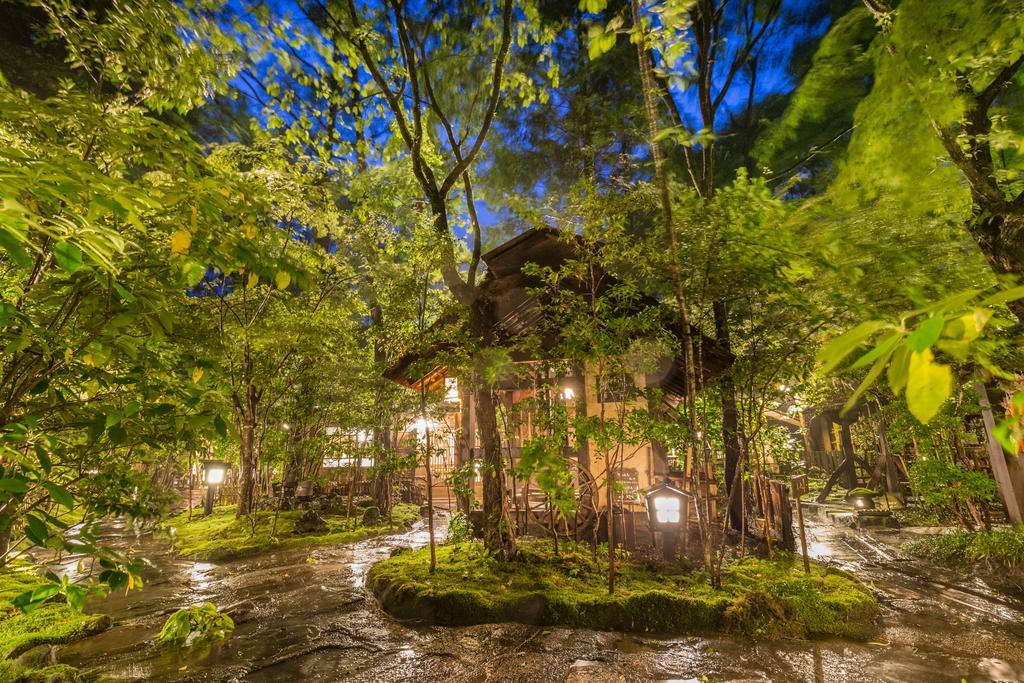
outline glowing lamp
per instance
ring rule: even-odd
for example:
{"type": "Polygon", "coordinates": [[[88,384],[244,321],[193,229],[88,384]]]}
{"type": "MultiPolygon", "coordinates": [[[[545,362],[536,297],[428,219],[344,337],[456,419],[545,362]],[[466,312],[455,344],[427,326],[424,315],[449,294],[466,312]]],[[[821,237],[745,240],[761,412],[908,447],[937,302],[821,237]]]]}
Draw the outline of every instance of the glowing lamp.
{"type": "Polygon", "coordinates": [[[202,481],[206,486],[206,495],[204,505],[204,513],[208,515],[212,513],[215,490],[224,482],[228,466],[226,462],[219,460],[203,460],[202,481]]]}
{"type": "Polygon", "coordinates": [[[651,489],[646,496],[650,525],[654,531],[670,531],[677,532],[682,526],[685,512],[690,496],[686,493],[665,482],[651,489]]]}
{"type": "Polygon", "coordinates": [[[687,524],[690,495],[683,491],[674,487],[667,481],[652,488],[646,495],[650,525],[652,531],[661,533],[661,545],[664,561],[669,562],[675,561],[677,540],[687,524]]]}

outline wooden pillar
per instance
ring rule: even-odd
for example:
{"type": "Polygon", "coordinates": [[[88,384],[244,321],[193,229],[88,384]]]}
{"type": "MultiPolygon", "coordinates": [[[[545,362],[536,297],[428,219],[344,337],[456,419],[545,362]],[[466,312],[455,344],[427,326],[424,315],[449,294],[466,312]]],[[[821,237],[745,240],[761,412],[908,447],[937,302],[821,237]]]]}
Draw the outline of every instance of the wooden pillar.
{"type": "Polygon", "coordinates": [[[1020,472],[1019,459],[1013,456],[1007,458],[1002,447],[994,435],[995,421],[986,387],[981,380],[974,384],[979,400],[986,433],[986,444],[992,470],[1007,511],[1008,519],[1016,526],[1024,525],[1024,473],[1020,472]]]}
{"type": "Polygon", "coordinates": [[[854,456],[854,449],[850,427],[850,420],[844,418],[841,421],[841,441],[844,457],[840,467],[842,471],[841,478],[842,476],[844,486],[848,489],[854,489],[857,485],[857,480],[854,456]]]}

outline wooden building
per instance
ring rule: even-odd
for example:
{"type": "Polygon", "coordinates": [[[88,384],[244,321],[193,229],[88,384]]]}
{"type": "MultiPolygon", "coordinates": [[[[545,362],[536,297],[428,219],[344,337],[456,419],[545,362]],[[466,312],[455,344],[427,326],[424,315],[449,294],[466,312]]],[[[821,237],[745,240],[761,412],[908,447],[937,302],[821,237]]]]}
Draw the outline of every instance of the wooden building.
{"type": "MultiPolygon", "coordinates": [[[[549,228],[536,228],[525,232],[481,256],[488,267],[481,288],[493,304],[497,343],[509,350],[517,371],[495,384],[503,451],[509,466],[517,465],[523,444],[533,435],[537,406],[522,410],[542,389],[547,400],[561,401],[570,417],[582,414],[610,419],[636,408],[656,414],[674,411],[685,394],[687,372],[680,353],[668,351],[649,365],[654,371],[601,377],[595,363],[568,366],[552,377],[543,369],[551,367],[551,352],[558,348],[559,331],[544,323],[548,312],[544,282],[525,266],[529,263],[556,270],[568,261],[581,258],[577,240],[549,228]],[[650,405],[648,395],[660,396],[658,405],[650,405]],[[528,336],[535,342],[529,346],[518,343],[528,336]],[[544,355],[548,362],[542,364],[537,356],[544,355]]],[[[434,505],[454,507],[454,492],[447,480],[455,467],[481,459],[471,403],[459,391],[458,380],[441,361],[446,348],[439,343],[427,354],[408,354],[397,361],[384,376],[413,390],[444,391],[446,411],[443,419],[431,425],[435,448],[441,448],[431,467],[434,505]]],[[[629,538],[634,517],[646,516],[643,492],[671,475],[682,486],[687,484],[673,457],[656,442],[627,447],[615,459],[616,507],[626,513],[622,537],[629,538]]],[[[563,520],[566,529],[583,529],[600,522],[607,504],[604,490],[608,458],[593,442],[570,435],[562,448],[577,492],[578,511],[574,520],[563,520]]],[[[509,480],[510,510],[520,523],[549,525],[553,519],[535,482],[509,480]]],[[[691,336],[706,381],[726,368],[730,359],[710,340],[694,329],[691,336]]],[[[643,296],[640,307],[657,310],[671,331],[676,315],[675,308],[643,296]]],[[[611,274],[600,271],[598,296],[618,282],[611,274]]],[[[415,439],[423,426],[411,418],[409,431],[415,439]]],[[[416,481],[425,486],[426,472],[422,465],[416,472],[416,481]]],[[[474,485],[477,499],[482,495],[479,475],[474,485]]],[[[582,283],[575,283],[579,293],[590,292],[582,283]]],[[[675,338],[682,339],[681,327],[675,323],[675,338]]]]}

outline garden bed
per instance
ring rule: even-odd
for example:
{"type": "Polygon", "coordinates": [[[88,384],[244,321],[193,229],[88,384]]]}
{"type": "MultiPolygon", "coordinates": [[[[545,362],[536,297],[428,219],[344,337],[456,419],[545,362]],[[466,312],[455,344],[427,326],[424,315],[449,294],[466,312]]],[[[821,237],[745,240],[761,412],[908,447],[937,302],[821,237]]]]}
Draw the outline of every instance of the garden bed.
{"type": "Polygon", "coordinates": [[[367,583],[389,615],[443,625],[462,625],[511,621],[539,625],[557,625],[621,631],[696,634],[725,631],[756,637],[837,636],[863,640],[873,635],[877,604],[869,589],[847,573],[813,564],[811,576],[805,576],[799,559],[787,554],[773,561],[750,559],[725,566],[721,590],[712,589],[703,573],[674,565],[666,567],[628,560],[621,563],[614,594],[608,595],[605,568],[592,560],[588,550],[555,556],[547,543],[523,543],[519,559],[504,563],[488,555],[477,541],[438,547],[436,573],[428,574],[428,549],[401,553],[372,567],[367,583]]]}
{"type": "Polygon", "coordinates": [[[410,504],[396,504],[393,509],[391,523],[387,517],[374,518],[361,509],[350,518],[342,514],[320,514],[324,526],[317,528],[304,527],[302,517],[308,513],[304,510],[290,510],[281,512],[277,521],[276,532],[272,537],[274,511],[261,511],[255,515],[255,527],[249,517],[235,518],[235,506],[218,506],[208,518],[194,510],[192,520],[185,512],[167,520],[163,526],[171,533],[176,551],[183,556],[203,560],[221,561],[278,550],[353,542],[402,528],[420,518],[420,507],[410,504]]]}

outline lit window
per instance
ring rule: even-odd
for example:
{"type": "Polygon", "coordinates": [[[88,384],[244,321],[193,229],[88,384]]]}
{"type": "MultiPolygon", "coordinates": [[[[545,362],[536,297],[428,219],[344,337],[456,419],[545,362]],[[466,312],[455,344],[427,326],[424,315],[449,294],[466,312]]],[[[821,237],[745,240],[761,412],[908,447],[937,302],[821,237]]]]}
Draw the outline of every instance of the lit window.
{"type": "Polygon", "coordinates": [[[458,402],[460,399],[459,395],[458,382],[457,378],[445,378],[444,382],[445,386],[445,400],[451,402],[458,402]]]}

